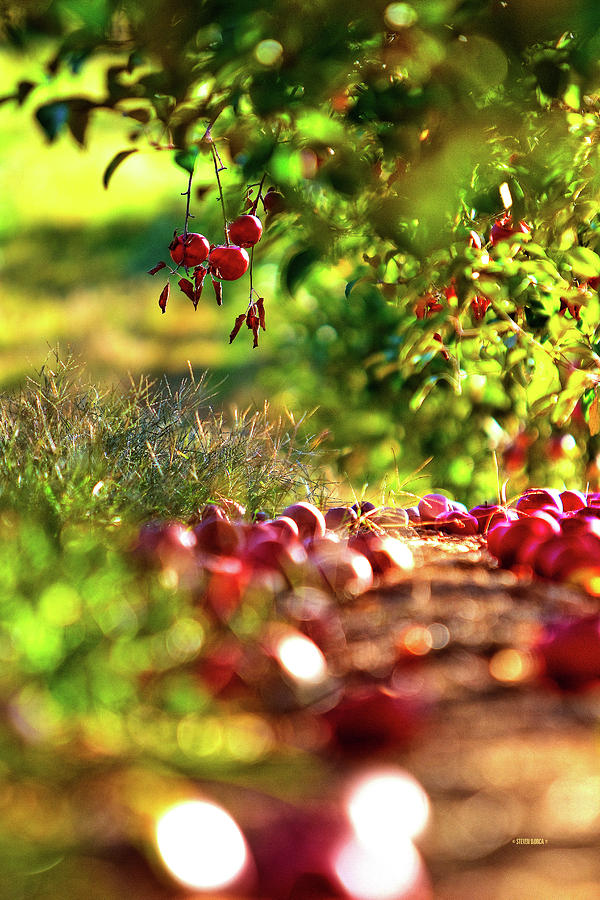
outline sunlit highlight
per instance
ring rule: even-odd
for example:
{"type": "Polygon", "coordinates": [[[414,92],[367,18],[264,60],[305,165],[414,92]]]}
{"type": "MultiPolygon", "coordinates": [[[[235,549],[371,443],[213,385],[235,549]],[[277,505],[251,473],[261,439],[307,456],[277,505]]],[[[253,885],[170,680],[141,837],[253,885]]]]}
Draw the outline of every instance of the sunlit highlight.
{"type": "Polygon", "coordinates": [[[422,873],[422,863],[417,850],[409,839],[400,842],[392,853],[370,847],[366,847],[358,840],[352,839],[341,847],[334,861],[334,869],[344,889],[356,900],[397,900],[405,895],[417,885],[422,873]]]}
{"type": "Polygon", "coordinates": [[[277,643],[275,653],[280,663],[287,672],[296,680],[308,683],[319,683],[327,677],[327,662],[322,652],[310,638],[300,634],[289,634],[281,637],[277,643]]]}
{"type": "Polygon", "coordinates": [[[425,829],[429,816],[429,801],[426,793],[419,783],[407,772],[399,770],[384,770],[365,776],[355,784],[349,796],[347,810],[357,838],[363,846],[374,849],[383,848],[395,853],[395,847],[408,839],[416,837],[425,829]]]}
{"type": "Polygon", "coordinates": [[[205,801],[185,801],[170,808],[162,814],[156,825],[156,842],[163,861],[176,880],[188,887],[199,890],[209,890],[228,886],[240,876],[248,861],[248,853],[244,837],[232,817],[219,806],[205,801]]]}
{"type": "Polygon", "coordinates": [[[504,182],[500,185],[499,190],[500,196],[505,209],[509,209],[513,202],[509,186],[507,182],[504,182]]]}

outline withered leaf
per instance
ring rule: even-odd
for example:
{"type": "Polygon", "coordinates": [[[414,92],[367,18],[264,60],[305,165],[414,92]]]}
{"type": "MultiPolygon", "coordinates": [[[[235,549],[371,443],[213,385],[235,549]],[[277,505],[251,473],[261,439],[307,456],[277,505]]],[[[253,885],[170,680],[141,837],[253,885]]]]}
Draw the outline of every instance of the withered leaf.
{"type": "Polygon", "coordinates": [[[221,306],[223,301],[222,296],[222,285],[219,281],[212,277],[212,281],[218,306],[221,306]]]}
{"type": "Polygon", "coordinates": [[[194,305],[196,309],[202,294],[203,286],[205,277],[208,271],[204,266],[197,266],[194,270],[194,281],[195,285],[194,300],[194,305]]]}
{"type": "Polygon", "coordinates": [[[265,320],[264,298],[259,297],[256,302],[260,327],[266,332],[265,320]]]}
{"type": "Polygon", "coordinates": [[[165,313],[166,309],[167,302],[169,298],[170,290],[170,284],[171,283],[167,282],[162,291],[160,295],[159,302],[159,306],[163,314],[165,313]]]}
{"type": "Polygon", "coordinates": [[[196,307],[195,291],[194,286],[188,279],[182,278],[178,281],[179,286],[181,290],[192,302],[196,307]]]}
{"type": "Polygon", "coordinates": [[[258,334],[260,325],[258,316],[256,315],[255,304],[252,304],[249,309],[246,315],[246,323],[248,328],[252,330],[254,340],[253,341],[253,348],[258,347],[258,334]]]}
{"type": "Polygon", "coordinates": [[[246,318],[246,314],[242,313],[236,317],[234,325],[229,337],[230,345],[237,335],[244,322],[246,318]]]}
{"type": "Polygon", "coordinates": [[[598,394],[595,392],[594,398],[589,408],[588,415],[588,424],[590,435],[593,436],[599,433],[600,429],[600,415],[598,394]]]}
{"type": "Polygon", "coordinates": [[[166,267],[166,263],[163,261],[159,261],[154,267],[149,270],[148,269],[148,274],[155,275],[157,272],[166,267]]]}

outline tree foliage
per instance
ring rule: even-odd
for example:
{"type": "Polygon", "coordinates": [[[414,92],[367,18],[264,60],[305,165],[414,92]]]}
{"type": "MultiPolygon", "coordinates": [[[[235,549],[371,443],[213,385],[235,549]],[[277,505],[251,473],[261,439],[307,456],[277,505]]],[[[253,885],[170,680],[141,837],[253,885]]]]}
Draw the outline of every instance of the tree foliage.
{"type": "MultiPolygon", "coordinates": [[[[196,155],[211,153],[210,139],[217,144],[228,165],[227,202],[243,204],[247,184],[273,186],[285,198],[272,229],[293,240],[282,257],[282,281],[291,293],[341,260],[339,291],[351,310],[356,291],[375,290],[399,310],[371,362],[385,378],[393,371],[403,385],[417,383],[411,403],[415,409],[437,383],[449,383],[459,392],[470,372],[512,380],[524,390],[531,414],[545,414],[559,427],[568,421],[580,398],[592,432],[598,429],[598,365],[600,361],[600,174],[598,153],[600,96],[600,7],[589,0],[420,0],[414,4],[325,0],[310,4],[297,0],[182,3],[178,0],[113,0],[4,3],[3,40],[23,50],[44,36],[52,42],[46,70],[51,80],[67,69],[77,74],[94,58],[105,66],[104,96],[61,95],[35,107],[35,118],[50,142],[67,133],[84,146],[89,122],[98,109],[107,109],[131,121],[130,146],[117,148],[104,173],[105,186],[131,153],[150,147],[167,147],[185,172],[193,171],[196,155]]],[[[40,86],[23,80],[1,100],[23,104],[40,86]]]]}

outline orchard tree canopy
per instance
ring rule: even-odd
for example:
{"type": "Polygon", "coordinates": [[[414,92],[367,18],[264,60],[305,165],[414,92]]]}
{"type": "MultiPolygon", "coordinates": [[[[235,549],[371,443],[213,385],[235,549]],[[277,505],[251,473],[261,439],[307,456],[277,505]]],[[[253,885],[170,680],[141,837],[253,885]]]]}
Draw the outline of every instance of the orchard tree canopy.
{"type": "MultiPolygon", "coordinates": [[[[511,373],[525,390],[531,414],[548,414],[557,426],[567,422],[580,398],[592,434],[600,428],[597,391],[600,356],[600,156],[600,5],[590,0],[416,0],[412,3],[359,2],[355,0],[183,2],[179,0],[32,0],[3,4],[3,42],[24,51],[44,39],[48,44],[47,79],[57,81],[56,97],[34,105],[35,119],[51,143],[67,133],[84,146],[88,121],[99,109],[131,120],[130,145],[117,148],[104,173],[105,184],[130,153],[164,147],[190,175],[196,158],[216,146],[228,168],[226,201],[242,210],[247,186],[273,188],[284,197],[272,231],[294,236],[293,249],[282,256],[282,281],[291,294],[323,267],[337,266],[350,309],[355,291],[369,285],[401,310],[401,324],[369,363],[381,372],[422,373],[416,406],[440,379],[459,389],[465,373],[511,373]],[[60,92],[61,72],[80,73],[93,58],[106,67],[104,96],[60,92]]],[[[23,79],[1,101],[31,104],[42,84],[23,79]]],[[[200,195],[215,185],[195,184],[200,195]]]]}

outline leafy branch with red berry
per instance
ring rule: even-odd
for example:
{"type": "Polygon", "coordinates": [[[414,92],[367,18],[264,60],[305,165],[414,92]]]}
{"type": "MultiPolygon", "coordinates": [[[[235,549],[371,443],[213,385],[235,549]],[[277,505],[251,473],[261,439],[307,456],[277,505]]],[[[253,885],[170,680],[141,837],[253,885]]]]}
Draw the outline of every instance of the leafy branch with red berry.
{"type": "MultiPolygon", "coordinates": [[[[258,347],[259,329],[266,330],[265,321],[264,298],[260,297],[253,284],[254,247],[262,237],[263,227],[261,220],[256,214],[259,200],[263,199],[263,205],[268,210],[269,204],[264,201],[280,195],[271,187],[263,198],[262,192],[266,173],[259,184],[256,196],[251,202],[252,186],[246,190],[247,212],[240,214],[233,222],[228,222],[220,173],[226,170],[209,130],[205,133],[204,142],[209,146],[213,162],[223,219],[224,243],[213,244],[201,233],[188,231],[188,222],[193,216],[190,211],[191,193],[197,148],[182,155],[179,164],[189,172],[188,185],[184,195],[187,199],[183,231],[179,235],[176,229],[168,248],[174,268],[162,260],[149,270],[149,274],[153,275],[166,268],[171,276],[178,276],[182,267],[187,277],[180,277],[178,283],[180,290],[192,303],[196,311],[201,298],[205,277],[210,274],[218,306],[223,304],[223,293],[222,282],[239,280],[248,270],[250,280],[249,299],[246,311],[236,317],[229,339],[230,344],[234,339],[245,322],[253,335],[253,348],[258,347]]],[[[168,279],[159,296],[159,307],[164,314],[170,295],[170,283],[168,279]]]]}

